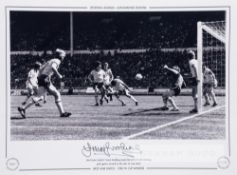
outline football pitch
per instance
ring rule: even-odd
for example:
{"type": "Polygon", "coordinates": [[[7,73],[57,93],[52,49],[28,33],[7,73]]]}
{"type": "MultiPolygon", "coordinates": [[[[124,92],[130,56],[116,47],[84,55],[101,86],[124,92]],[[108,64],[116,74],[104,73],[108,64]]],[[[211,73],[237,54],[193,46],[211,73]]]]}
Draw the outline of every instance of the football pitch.
{"type": "Polygon", "coordinates": [[[52,96],[48,96],[46,104],[42,104],[42,107],[33,107],[28,110],[26,114],[26,119],[21,119],[20,115],[17,110],[17,108],[25,98],[24,96],[11,96],[11,140],[81,140],[121,139],[225,139],[225,125],[226,121],[225,108],[225,97],[221,96],[217,97],[218,106],[214,107],[205,107],[202,113],[198,114],[188,114],[193,106],[192,96],[179,96],[174,99],[181,110],[179,112],[165,111],[158,110],[162,105],[162,100],[161,96],[135,96],[139,102],[139,106],[135,106],[133,102],[123,96],[121,97],[127,105],[123,107],[116,99],[109,103],[102,106],[94,106],[94,97],[91,95],[80,95],[66,96],[62,96],[65,111],[72,112],[71,118],[60,118],[52,96]]]}

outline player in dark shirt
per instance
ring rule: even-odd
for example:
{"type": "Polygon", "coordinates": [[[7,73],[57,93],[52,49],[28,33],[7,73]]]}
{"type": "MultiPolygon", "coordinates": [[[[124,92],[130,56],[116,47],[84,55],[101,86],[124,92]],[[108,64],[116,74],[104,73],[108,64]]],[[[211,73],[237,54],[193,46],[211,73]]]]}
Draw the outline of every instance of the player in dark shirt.
{"type": "Polygon", "coordinates": [[[171,80],[172,78],[170,89],[163,94],[162,96],[164,104],[164,106],[160,109],[165,110],[169,110],[168,103],[169,101],[173,108],[170,110],[175,111],[179,111],[179,109],[175,103],[173,96],[178,96],[180,93],[183,86],[185,86],[185,83],[183,78],[181,74],[180,73],[180,68],[178,66],[174,66],[171,68],[166,65],[165,64],[164,69],[168,71],[170,75],[171,80]]]}

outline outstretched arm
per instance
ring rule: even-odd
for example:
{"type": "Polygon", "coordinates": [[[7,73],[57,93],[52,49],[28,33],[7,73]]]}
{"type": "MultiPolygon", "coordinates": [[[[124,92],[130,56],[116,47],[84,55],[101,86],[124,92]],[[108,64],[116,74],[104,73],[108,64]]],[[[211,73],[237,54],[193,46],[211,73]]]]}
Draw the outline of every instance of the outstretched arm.
{"type": "Polygon", "coordinates": [[[164,69],[168,70],[169,71],[175,73],[173,74],[177,74],[180,73],[176,70],[167,66],[168,65],[164,65],[164,69]]]}

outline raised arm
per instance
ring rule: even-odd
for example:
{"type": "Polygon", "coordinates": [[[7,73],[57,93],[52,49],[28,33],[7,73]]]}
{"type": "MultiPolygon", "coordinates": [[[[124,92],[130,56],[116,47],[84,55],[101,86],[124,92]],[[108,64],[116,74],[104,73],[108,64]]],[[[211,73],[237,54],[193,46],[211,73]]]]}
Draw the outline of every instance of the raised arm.
{"type": "Polygon", "coordinates": [[[177,74],[180,73],[176,70],[167,66],[168,65],[164,65],[164,69],[168,70],[169,71],[175,73],[173,74],[177,74]]]}

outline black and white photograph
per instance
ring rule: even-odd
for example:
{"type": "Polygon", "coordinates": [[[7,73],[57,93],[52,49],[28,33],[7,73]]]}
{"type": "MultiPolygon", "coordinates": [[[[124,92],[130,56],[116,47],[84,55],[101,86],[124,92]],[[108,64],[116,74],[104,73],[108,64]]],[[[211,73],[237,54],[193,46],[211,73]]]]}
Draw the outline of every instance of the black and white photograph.
{"type": "Polygon", "coordinates": [[[225,174],[232,175],[236,169],[235,152],[237,143],[235,137],[237,117],[235,117],[236,85],[235,77],[237,70],[235,60],[237,53],[235,47],[237,26],[235,19],[237,8],[231,0],[217,2],[188,0],[156,0],[118,2],[114,0],[99,0],[64,1],[44,0],[19,2],[15,0],[1,0],[0,5],[0,17],[2,24],[0,31],[0,55],[2,60],[0,67],[3,85],[0,89],[2,95],[0,109],[2,116],[0,120],[0,175],[20,174],[25,175],[38,174],[47,175],[52,174],[73,175],[84,174],[99,175],[105,174],[118,175],[147,174],[178,175],[182,174],[197,175],[220,175],[225,174]]]}
{"type": "Polygon", "coordinates": [[[9,60],[10,106],[10,141],[79,140],[223,140],[227,139],[228,121],[227,109],[228,93],[228,60],[226,56],[228,51],[227,24],[226,10],[189,10],[184,10],[120,12],[113,11],[99,12],[68,11],[10,10],[9,14],[10,56],[9,60]]]}

